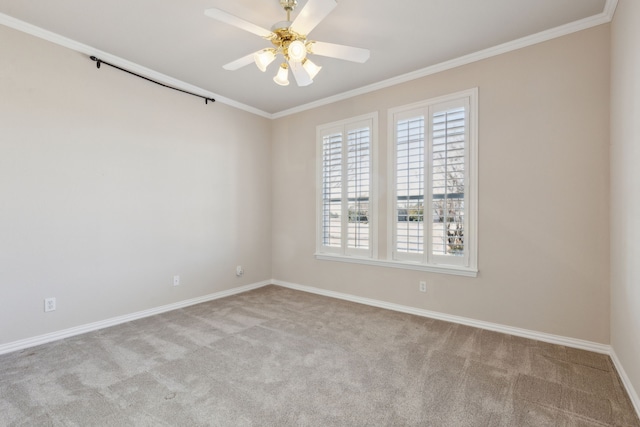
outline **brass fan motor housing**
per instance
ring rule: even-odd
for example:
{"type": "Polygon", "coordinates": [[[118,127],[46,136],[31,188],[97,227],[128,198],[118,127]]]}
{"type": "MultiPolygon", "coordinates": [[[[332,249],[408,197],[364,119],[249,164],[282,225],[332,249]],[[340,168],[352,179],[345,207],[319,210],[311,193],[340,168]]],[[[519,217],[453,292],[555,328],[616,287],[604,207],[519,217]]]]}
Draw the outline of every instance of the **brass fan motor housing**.
{"type": "Polygon", "coordinates": [[[306,45],[306,37],[297,33],[293,31],[288,27],[284,27],[271,30],[276,35],[270,39],[271,41],[276,48],[277,51],[281,51],[288,60],[288,48],[291,43],[295,41],[300,41],[306,45]]]}

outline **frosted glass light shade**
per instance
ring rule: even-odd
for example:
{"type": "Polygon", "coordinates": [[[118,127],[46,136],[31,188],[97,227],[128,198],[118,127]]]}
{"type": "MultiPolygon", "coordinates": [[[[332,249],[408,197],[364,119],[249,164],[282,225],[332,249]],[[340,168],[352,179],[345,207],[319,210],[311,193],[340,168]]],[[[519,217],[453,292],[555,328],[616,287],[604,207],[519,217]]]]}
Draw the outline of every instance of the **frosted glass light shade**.
{"type": "Polygon", "coordinates": [[[276,55],[273,49],[265,49],[254,54],[254,60],[258,68],[263,72],[265,72],[268,65],[275,60],[276,55]]]}
{"type": "Polygon", "coordinates": [[[301,40],[297,40],[288,45],[288,52],[289,60],[297,62],[301,62],[306,56],[306,46],[301,40]]]}
{"type": "Polygon", "coordinates": [[[288,76],[288,67],[286,63],[282,63],[278,70],[278,71],[277,75],[273,78],[274,82],[282,86],[286,86],[289,85],[288,76]]]}
{"type": "Polygon", "coordinates": [[[319,72],[322,68],[321,66],[317,66],[317,65],[307,58],[305,58],[302,63],[304,70],[308,73],[309,77],[313,80],[314,78],[319,72]]]}

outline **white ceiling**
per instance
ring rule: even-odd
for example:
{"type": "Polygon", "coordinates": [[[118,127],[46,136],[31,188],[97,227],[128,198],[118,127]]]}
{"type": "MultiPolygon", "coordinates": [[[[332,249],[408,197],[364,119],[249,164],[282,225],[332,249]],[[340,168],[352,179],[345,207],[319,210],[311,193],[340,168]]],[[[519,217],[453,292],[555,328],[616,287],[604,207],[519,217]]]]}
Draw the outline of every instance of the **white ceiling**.
{"type": "MultiPolygon", "coordinates": [[[[186,88],[201,90],[223,102],[272,117],[352,93],[421,75],[438,68],[438,64],[454,64],[523,46],[610,21],[617,0],[338,0],[338,6],[309,35],[309,39],[371,49],[371,57],[367,63],[360,64],[317,56],[312,59],[323,68],[311,86],[297,87],[294,79],[288,87],[277,86],[272,80],[277,70],[278,60],[263,74],[252,64],[237,71],[225,71],[222,65],[271,44],[260,37],[206,17],[203,12],[208,8],[216,7],[268,29],[276,22],[287,18],[277,0],[113,0],[106,1],[70,0],[0,0],[0,22],[115,63],[186,88]]],[[[298,0],[298,12],[308,0],[298,0]]]]}

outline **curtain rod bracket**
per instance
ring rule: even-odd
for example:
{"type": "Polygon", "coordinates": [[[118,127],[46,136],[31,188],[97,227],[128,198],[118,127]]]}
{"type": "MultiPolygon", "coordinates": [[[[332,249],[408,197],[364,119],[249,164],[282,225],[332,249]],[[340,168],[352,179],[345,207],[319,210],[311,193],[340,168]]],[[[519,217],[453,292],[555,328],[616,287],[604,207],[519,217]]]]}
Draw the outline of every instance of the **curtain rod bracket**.
{"type": "Polygon", "coordinates": [[[161,86],[204,99],[206,105],[210,101],[215,103],[215,99],[187,91],[185,90],[170,86],[152,79],[122,68],[113,64],[104,61],[94,56],[90,56],[90,59],[96,62],[96,66],[99,70],[102,63],[117,69],[133,75],[156,84],[161,86]]]}
{"type": "Polygon", "coordinates": [[[91,56],[90,59],[96,62],[96,67],[99,69],[101,66],[101,62],[103,62],[94,56],[91,56]]]}

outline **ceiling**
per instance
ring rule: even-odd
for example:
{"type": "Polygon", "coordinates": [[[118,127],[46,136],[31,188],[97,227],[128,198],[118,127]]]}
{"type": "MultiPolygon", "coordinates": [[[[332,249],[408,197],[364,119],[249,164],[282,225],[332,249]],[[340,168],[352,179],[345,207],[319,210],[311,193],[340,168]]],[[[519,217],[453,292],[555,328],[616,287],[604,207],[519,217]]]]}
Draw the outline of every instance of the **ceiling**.
{"type": "MultiPolygon", "coordinates": [[[[277,0],[112,0],[99,2],[83,0],[0,0],[0,23],[14,27],[111,62],[183,88],[199,90],[223,102],[269,117],[277,117],[313,105],[423,75],[447,65],[451,66],[534,43],[610,21],[618,0],[338,0],[338,5],[309,35],[308,39],[366,48],[372,52],[368,63],[360,64],[315,55],[312,60],[323,68],[310,86],[298,87],[292,77],[290,86],[282,87],[272,81],[279,61],[273,62],[264,74],[252,64],[236,71],[223,70],[222,65],[270,45],[270,41],[205,16],[203,10],[216,7],[268,29],[276,22],[287,19],[277,0]]],[[[308,0],[298,0],[298,6],[292,15],[293,19],[308,0]]]]}

